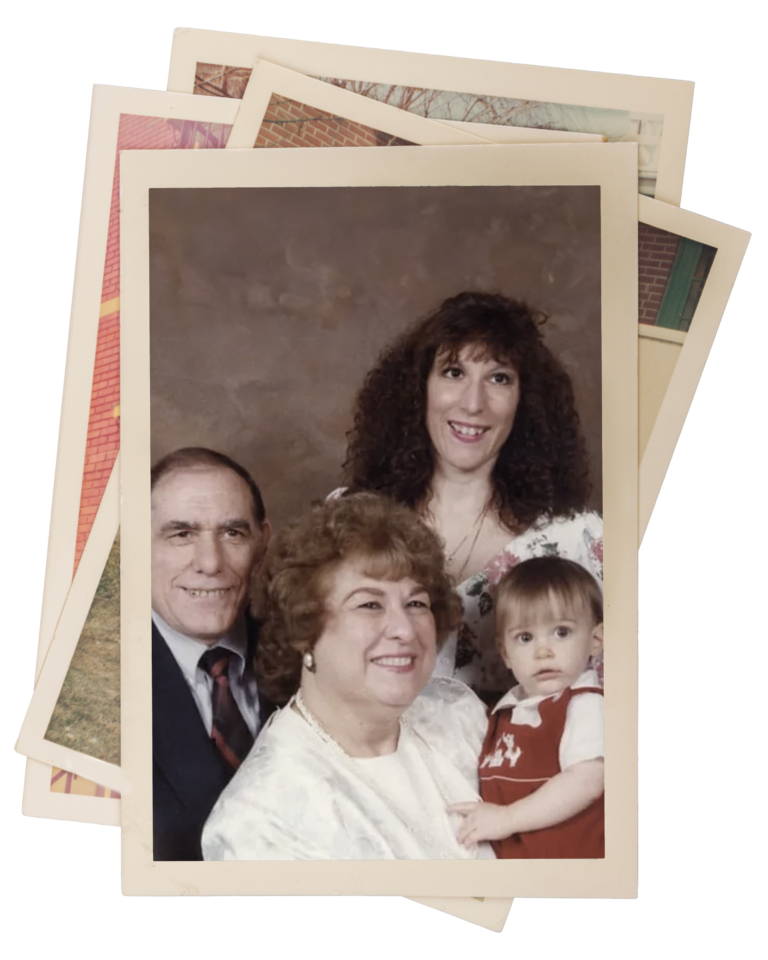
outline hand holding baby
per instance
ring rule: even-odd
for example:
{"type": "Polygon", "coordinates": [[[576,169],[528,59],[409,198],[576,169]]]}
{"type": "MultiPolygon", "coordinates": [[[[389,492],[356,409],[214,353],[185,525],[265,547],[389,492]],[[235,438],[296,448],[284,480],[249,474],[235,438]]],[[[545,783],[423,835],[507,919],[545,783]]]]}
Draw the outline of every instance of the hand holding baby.
{"type": "Polygon", "coordinates": [[[465,847],[472,846],[482,841],[502,840],[510,836],[514,831],[511,826],[511,814],[510,805],[502,805],[478,801],[457,803],[447,807],[448,812],[462,815],[463,819],[457,833],[457,839],[465,847]]]}

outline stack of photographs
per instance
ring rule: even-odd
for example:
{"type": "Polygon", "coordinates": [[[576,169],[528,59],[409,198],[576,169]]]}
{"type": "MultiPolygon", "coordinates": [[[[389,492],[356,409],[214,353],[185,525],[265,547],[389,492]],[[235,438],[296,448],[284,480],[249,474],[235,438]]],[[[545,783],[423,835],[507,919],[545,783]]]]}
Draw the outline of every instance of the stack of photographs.
{"type": "MultiPolygon", "coordinates": [[[[675,516],[665,485],[752,234],[682,206],[693,110],[694,82],[178,27],[173,34],[165,90],[95,84],[92,90],[33,689],[14,748],[24,758],[23,817],[120,827],[121,892],[125,896],[398,897],[496,932],[505,929],[514,899],[635,899],[638,895],[639,641],[639,549],[659,541],[675,516]],[[547,318],[541,336],[570,382],[589,461],[591,488],[581,507],[601,525],[585,548],[603,590],[605,649],[599,663],[600,700],[605,703],[604,853],[475,859],[448,855],[266,856],[268,871],[248,857],[165,856],[159,853],[160,671],[150,612],[161,610],[150,477],[153,466],[180,448],[204,448],[225,453],[258,480],[272,537],[342,484],[356,399],[368,371],[413,322],[464,291],[528,303],[547,318]]],[[[449,674],[479,689],[472,671],[485,657],[464,605],[465,619],[449,674]]],[[[493,614],[498,546],[466,581],[493,614]]],[[[567,555],[554,536],[541,534],[529,555],[567,555]]]]}

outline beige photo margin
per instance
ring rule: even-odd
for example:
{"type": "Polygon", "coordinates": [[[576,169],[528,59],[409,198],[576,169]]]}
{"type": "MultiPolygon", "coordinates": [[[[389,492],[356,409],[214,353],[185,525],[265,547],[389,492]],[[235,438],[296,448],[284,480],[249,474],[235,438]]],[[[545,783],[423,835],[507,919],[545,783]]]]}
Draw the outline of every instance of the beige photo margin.
{"type": "Polygon", "coordinates": [[[130,895],[217,894],[396,894],[419,897],[461,896],[634,897],[637,883],[637,457],[637,148],[635,144],[499,145],[491,151],[435,146],[412,152],[387,148],[339,149],[125,152],[121,157],[121,245],[123,288],[123,331],[121,377],[124,388],[122,428],[122,635],[123,891],[130,895]],[[268,870],[259,863],[173,863],[152,861],[151,708],[149,525],[150,413],[148,191],[153,188],[238,188],[292,186],[482,185],[596,184],[601,186],[603,442],[605,545],[608,558],[605,586],[607,635],[622,638],[605,660],[611,681],[606,691],[606,822],[607,856],[601,861],[484,861],[270,862],[268,870]]]}
{"type": "Polygon", "coordinates": [[[587,107],[605,108],[665,116],[654,199],[680,205],[694,86],[692,82],[450,57],[183,28],[174,31],[167,90],[192,94],[197,63],[209,63],[249,69],[260,59],[315,77],[319,76],[533,100],[587,107]]]}

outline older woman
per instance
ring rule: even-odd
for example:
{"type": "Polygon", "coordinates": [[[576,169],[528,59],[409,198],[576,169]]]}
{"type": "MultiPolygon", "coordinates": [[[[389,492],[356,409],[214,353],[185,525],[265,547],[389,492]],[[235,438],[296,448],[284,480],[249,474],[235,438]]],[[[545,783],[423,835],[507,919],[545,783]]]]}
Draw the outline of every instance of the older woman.
{"type": "Polygon", "coordinates": [[[255,606],[263,621],[257,663],[260,691],[286,706],[265,726],[244,763],[218,801],[203,831],[204,859],[423,859],[493,857],[487,844],[467,850],[455,839],[459,818],[446,812],[449,803],[477,799],[477,759],[486,729],[485,707],[464,684],[445,678],[432,679],[437,649],[459,620],[460,605],[446,573],[439,539],[408,509],[369,493],[320,505],[282,530],[268,546],[255,606]]]}
{"type": "Polygon", "coordinates": [[[540,328],[544,318],[523,304],[499,295],[466,292],[443,302],[436,311],[404,332],[382,355],[367,377],[358,397],[345,466],[347,492],[377,491],[417,510],[441,538],[449,570],[464,604],[464,620],[442,650],[437,672],[462,679],[490,702],[508,688],[508,675],[493,641],[493,589],[505,571],[523,559],[539,555],[559,555],[580,563],[602,582],[602,523],[599,515],[587,509],[589,469],[570,378],[544,342],[540,328]]]}

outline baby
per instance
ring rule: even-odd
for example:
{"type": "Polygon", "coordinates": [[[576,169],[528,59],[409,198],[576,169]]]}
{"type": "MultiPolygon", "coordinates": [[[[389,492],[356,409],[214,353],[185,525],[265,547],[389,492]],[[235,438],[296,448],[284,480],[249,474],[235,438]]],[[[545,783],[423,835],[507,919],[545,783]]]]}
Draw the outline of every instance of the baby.
{"type": "Polygon", "coordinates": [[[578,563],[549,555],[525,561],[509,571],[499,583],[496,599],[496,639],[502,658],[518,682],[493,708],[479,764],[481,802],[454,804],[448,810],[465,815],[457,837],[466,846],[490,839],[498,858],[602,858],[604,854],[604,749],[602,689],[596,670],[590,668],[590,658],[601,652],[603,636],[602,593],[594,578],[578,563]]]}

